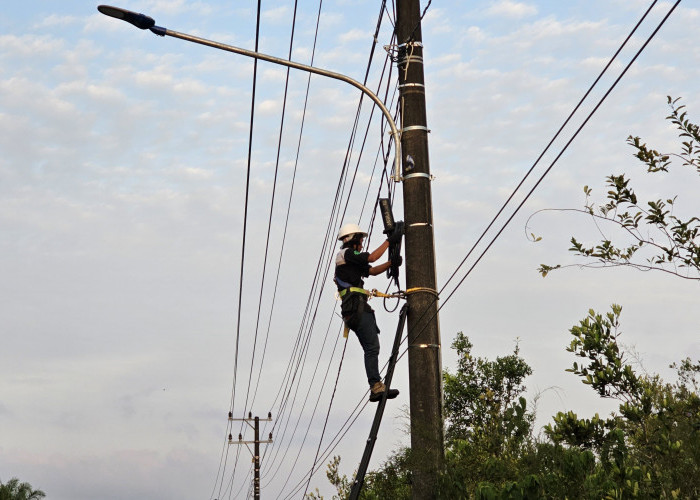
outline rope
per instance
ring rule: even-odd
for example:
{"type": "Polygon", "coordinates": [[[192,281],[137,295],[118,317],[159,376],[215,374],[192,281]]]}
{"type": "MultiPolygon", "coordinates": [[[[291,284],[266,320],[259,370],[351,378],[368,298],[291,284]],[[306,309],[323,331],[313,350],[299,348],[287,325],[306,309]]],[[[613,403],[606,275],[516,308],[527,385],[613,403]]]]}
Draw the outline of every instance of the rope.
{"type": "MultiPolygon", "coordinates": [[[[428,293],[439,299],[439,293],[437,290],[427,287],[415,287],[402,291],[400,290],[391,294],[384,293],[376,289],[368,290],[353,287],[350,291],[355,291],[367,294],[369,297],[390,298],[401,298],[405,299],[408,295],[419,293],[428,293]]],[[[338,298],[343,297],[339,293],[338,298]]]]}

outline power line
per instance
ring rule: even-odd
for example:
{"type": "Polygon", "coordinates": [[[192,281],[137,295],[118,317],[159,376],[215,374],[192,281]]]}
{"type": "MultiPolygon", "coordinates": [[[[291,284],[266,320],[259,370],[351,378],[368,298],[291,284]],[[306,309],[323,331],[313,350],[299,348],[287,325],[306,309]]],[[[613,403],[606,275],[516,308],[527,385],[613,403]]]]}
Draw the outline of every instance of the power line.
{"type": "MultiPolygon", "coordinates": [[[[333,224],[332,222],[337,215],[331,217],[331,223],[327,226],[326,237],[324,247],[328,246],[329,251],[331,247],[328,243],[334,240],[331,237],[333,224]]],[[[344,167],[341,173],[341,179],[344,178],[344,175],[347,171],[347,165],[349,156],[349,152],[351,149],[353,140],[351,139],[346,156],[346,160],[344,163],[344,167]]],[[[344,190],[342,186],[342,179],[336,192],[336,201],[334,202],[334,206],[337,207],[337,203],[340,198],[340,194],[344,190]]],[[[319,260],[319,267],[317,267],[317,271],[319,271],[325,267],[327,268],[330,263],[330,252],[329,257],[327,261],[328,264],[324,266],[322,263],[323,259],[319,260]]],[[[314,288],[320,279],[326,275],[317,272],[317,273],[314,280],[314,288]]],[[[359,118],[359,108],[356,116],[355,125],[353,128],[353,132],[352,136],[354,137],[357,126],[357,121],[359,118]]],[[[370,63],[368,63],[368,69],[365,76],[365,83],[369,72],[369,64],[371,64],[371,54],[370,56],[370,63]]],[[[311,332],[311,327],[307,335],[307,339],[311,332]]],[[[337,214],[338,213],[333,208],[333,212],[337,214]]],[[[371,52],[372,54],[374,50],[374,45],[371,52]]],[[[322,253],[327,253],[325,249],[322,253]]],[[[312,296],[313,294],[313,287],[312,289],[312,296]]],[[[319,306],[317,304],[316,308],[319,306]]],[[[298,371],[299,364],[297,369],[298,371]]],[[[269,461],[266,463],[270,463],[269,461]]],[[[320,293],[319,298],[320,300],[320,293]]],[[[376,46],[376,40],[375,43],[376,46]]]]}
{"type": "Polygon", "coordinates": [[[472,253],[511,201],[558,137],[604,75],[639,27],[657,2],[657,0],[654,0],[650,6],[643,15],[625,39],[603,69],[585,93],[560,127],[532,165],[485,229],[452,274],[441,288],[440,293],[443,291],[472,253]]]}
{"type": "MultiPolygon", "coordinates": [[[[244,210],[242,242],[241,243],[241,258],[239,280],[239,289],[235,345],[234,366],[230,412],[234,412],[237,380],[238,358],[239,353],[240,331],[244,275],[247,228],[247,223],[252,155],[252,145],[254,125],[256,88],[257,78],[257,59],[254,59],[250,116],[246,180],[244,210]]],[[[261,8],[261,0],[258,0],[257,4],[255,52],[258,52],[259,44],[260,18],[261,8]]],[[[224,472],[221,476],[222,483],[224,477],[228,456],[228,447],[226,450],[223,470],[224,472]]],[[[235,463],[232,474],[232,481],[236,468],[235,463]]],[[[220,485],[219,493],[222,491],[220,485]]],[[[238,459],[237,453],[236,464],[238,459]]]]}
{"type": "MultiPolygon", "coordinates": [[[[636,59],[650,41],[666,20],[671,13],[680,2],[680,0],[678,1],[664,19],[647,41],[637,53],[611,87],[605,95],[598,103],[594,109],[589,115],[576,132],[571,138],[544,174],[540,178],[536,185],[532,188],[523,202],[518,206],[516,210],[501,229],[481,255],[478,259],[480,260],[493,243],[500,235],[505,228],[532,193],[538,186],[551,169],[578,134],[587,123],[592,116],[597,110],[614,88],[622,77],[633,63],[634,63],[636,59]]],[[[440,308],[442,308],[449,300],[466,278],[466,277],[471,271],[478,262],[478,260],[477,261],[462,279],[456,286],[449,296],[445,300],[440,308]]],[[[315,465],[319,462],[315,461],[314,466],[310,472],[305,475],[305,479],[299,484],[302,484],[306,481],[307,475],[309,479],[312,474],[313,476],[315,465]]],[[[574,111],[574,112],[578,109],[578,105],[574,111]]],[[[298,486],[295,491],[300,489],[298,486]]],[[[295,492],[293,490],[292,494],[295,492]]],[[[549,144],[547,147],[549,148],[549,144]]]]}
{"type": "MultiPolygon", "coordinates": [[[[491,240],[485,249],[481,253],[477,259],[445,299],[437,310],[436,314],[443,308],[463,283],[493,244],[498,238],[553,167],[569,146],[581,131],[614,89],[625,74],[661,28],[682,0],[677,0],[644,43],[638,50],[593,109],[584,120],[545,171],[540,177],[511,215],[505,222],[497,233],[491,240]]],[[[407,352],[408,346],[399,357],[399,359],[407,352]]],[[[422,331],[415,336],[418,338],[422,331]]],[[[440,292],[444,291],[444,286],[440,292]]]]}
{"type": "MultiPolygon", "coordinates": [[[[262,305],[263,291],[265,280],[265,274],[267,263],[271,228],[280,158],[281,147],[284,128],[285,117],[291,68],[287,67],[285,82],[283,102],[277,148],[272,194],[271,199],[264,257],[257,316],[256,319],[256,340],[262,305]]],[[[260,368],[258,375],[251,405],[252,407],[255,401],[264,363],[267,346],[270,330],[271,319],[274,311],[274,300],[276,296],[279,276],[279,271],[281,264],[281,255],[280,262],[278,266],[272,301],[269,314],[268,326],[266,331],[263,351],[260,362],[260,368]]],[[[297,0],[295,0],[288,56],[291,61],[294,38],[297,10],[297,0]]],[[[255,351],[254,347],[251,362],[251,371],[249,377],[249,390],[252,379],[252,374],[255,351]]],[[[284,249],[284,237],[281,246],[284,249]]],[[[246,408],[247,404],[248,395],[246,395],[246,408]]],[[[287,215],[289,215],[289,208],[287,215]]]]}

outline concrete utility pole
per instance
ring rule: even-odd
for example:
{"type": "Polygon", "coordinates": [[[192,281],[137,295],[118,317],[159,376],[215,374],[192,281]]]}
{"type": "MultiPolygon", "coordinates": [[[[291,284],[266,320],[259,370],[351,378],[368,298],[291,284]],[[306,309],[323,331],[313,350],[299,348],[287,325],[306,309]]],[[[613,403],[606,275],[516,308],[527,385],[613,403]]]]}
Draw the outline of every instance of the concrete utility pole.
{"type": "Polygon", "coordinates": [[[233,418],[231,412],[229,412],[229,421],[243,421],[254,429],[254,441],[244,441],[241,433],[239,434],[238,441],[233,441],[233,436],[229,433],[229,444],[247,445],[251,444],[255,445],[252,454],[252,460],[254,465],[253,496],[254,500],[260,500],[260,444],[263,443],[267,444],[272,443],[272,433],[269,434],[269,439],[262,441],[259,438],[259,425],[260,421],[272,421],[272,415],[268,413],[268,419],[261,419],[257,416],[253,418],[251,413],[248,414],[248,418],[238,419],[233,418]],[[251,419],[254,423],[252,426],[250,423],[251,419]]]}
{"type": "Polygon", "coordinates": [[[427,288],[426,292],[408,295],[408,352],[411,430],[411,445],[413,457],[413,499],[434,499],[438,472],[444,460],[444,443],[441,348],[436,297],[428,291],[437,290],[431,192],[431,181],[428,150],[421,24],[420,0],[396,0],[396,32],[399,49],[398,59],[401,120],[401,149],[402,153],[405,232],[406,288],[427,288]]]}

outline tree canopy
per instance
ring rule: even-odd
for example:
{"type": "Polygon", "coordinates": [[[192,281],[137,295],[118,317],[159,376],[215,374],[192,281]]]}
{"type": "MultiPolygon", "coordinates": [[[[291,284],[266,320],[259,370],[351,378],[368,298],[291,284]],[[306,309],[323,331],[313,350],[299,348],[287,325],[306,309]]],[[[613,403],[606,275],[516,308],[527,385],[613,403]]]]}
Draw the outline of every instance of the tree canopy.
{"type": "MultiPolygon", "coordinates": [[[[613,305],[610,312],[603,314],[590,310],[587,316],[569,330],[571,340],[566,350],[576,358],[567,371],[577,376],[602,398],[619,400],[619,410],[607,417],[597,415],[582,418],[570,411],[557,413],[541,434],[533,432],[534,414],[526,401],[524,379],[533,372],[516,347],[513,352],[494,361],[474,356],[472,343],[466,335],[459,333],[452,346],[460,356],[456,373],[445,372],[446,455],[437,493],[439,499],[533,499],[548,498],[615,499],[700,498],[700,399],[698,392],[700,364],[687,358],[674,365],[678,380],[668,384],[655,374],[640,373],[627,362],[627,354],[619,343],[621,306],[613,305]]],[[[411,471],[415,465],[412,450],[403,447],[388,458],[379,469],[368,474],[361,499],[411,499],[411,471]]],[[[346,498],[353,482],[340,472],[340,457],[335,457],[328,467],[327,476],[338,492],[337,498],[346,498]]],[[[317,491],[308,498],[321,498],[317,491]]]]}
{"type": "Polygon", "coordinates": [[[40,490],[35,490],[28,482],[21,482],[18,478],[14,477],[5,483],[0,480],[0,500],[36,500],[44,498],[46,496],[44,492],[40,490]]]}

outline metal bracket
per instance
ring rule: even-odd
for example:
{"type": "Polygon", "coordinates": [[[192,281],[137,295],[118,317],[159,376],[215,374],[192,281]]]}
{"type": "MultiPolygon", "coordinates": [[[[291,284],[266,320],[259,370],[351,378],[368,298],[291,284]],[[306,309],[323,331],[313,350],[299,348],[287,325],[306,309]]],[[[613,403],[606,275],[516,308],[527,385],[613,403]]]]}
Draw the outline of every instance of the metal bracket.
{"type": "Polygon", "coordinates": [[[420,83],[404,83],[406,84],[401,84],[398,86],[399,88],[400,89],[408,87],[418,87],[425,88],[425,85],[420,83]]]}
{"type": "Polygon", "coordinates": [[[419,348],[434,348],[439,349],[442,347],[438,344],[412,344],[408,347],[419,348]]]}
{"type": "Polygon", "coordinates": [[[402,180],[405,181],[411,178],[418,177],[426,178],[431,181],[435,178],[431,175],[426,173],[413,173],[402,177],[402,180]]]}
{"type": "Polygon", "coordinates": [[[398,47],[405,47],[411,45],[421,47],[421,48],[424,47],[423,43],[419,41],[411,41],[413,42],[403,43],[398,45],[398,47]]]}
{"type": "Polygon", "coordinates": [[[407,55],[407,56],[401,59],[399,59],[398,64],[400,66],[403,64],[410,64],[414,62],[418,63],[423,64],[423,57],[421,56],[411,55],[407,55]]]}
{"type": "Polygon", "coordinates": [[[432,133],[430,132],[432,131],[425,126],[419,125],[415,125],[411,126],[405,127],[401,129],[401,133],[408,131],[417,130],[422,130],[427,132],[428,133],[432,133]]]}

